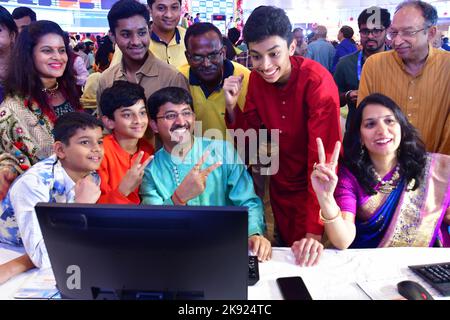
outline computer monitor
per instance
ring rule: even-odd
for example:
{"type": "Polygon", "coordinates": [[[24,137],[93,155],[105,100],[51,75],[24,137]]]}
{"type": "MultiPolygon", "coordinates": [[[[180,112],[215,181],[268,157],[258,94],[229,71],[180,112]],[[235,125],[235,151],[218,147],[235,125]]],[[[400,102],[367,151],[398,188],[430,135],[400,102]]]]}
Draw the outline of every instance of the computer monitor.
{"type": "Polygon", "coordinates": [[[36,205],[36,211],[61,298],[78,299],[205,299],[211,300],[222,299],[247,300],[248,258],[248,215],[247,208],[226,206],[219,207],[193,206],[152,206],[40,203],[36,205]]]}

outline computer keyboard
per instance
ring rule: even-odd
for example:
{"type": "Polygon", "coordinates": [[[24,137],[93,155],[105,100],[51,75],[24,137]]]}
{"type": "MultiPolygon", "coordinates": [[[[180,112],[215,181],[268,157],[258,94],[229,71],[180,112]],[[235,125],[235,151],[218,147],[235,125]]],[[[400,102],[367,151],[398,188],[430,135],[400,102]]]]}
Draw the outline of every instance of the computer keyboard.
{"type": "Polygon", "coordinates": [[[450,262],[445,262],[441,263],[409,266],[409,268],[417,274],[433,287],[440,292],[443,296],[450,296],[450,262]]]}
{"type": "Polygon", "coordinates": [[[248,286],[251,286],[255,284],[259,281],[259,271],[258,260],[257,256],[249,256],[249,262],[248,267],[249,265],[248,282],[248,286]]]}

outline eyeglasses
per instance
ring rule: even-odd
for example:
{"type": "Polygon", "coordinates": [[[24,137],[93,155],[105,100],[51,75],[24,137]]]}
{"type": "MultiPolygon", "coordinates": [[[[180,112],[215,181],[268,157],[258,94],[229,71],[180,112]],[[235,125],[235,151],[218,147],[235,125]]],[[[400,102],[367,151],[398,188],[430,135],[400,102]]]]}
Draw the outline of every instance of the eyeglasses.
{"type": "Polygon", "coordinates": [[[393,40],[398,36],[399,36],[403,39],[408,38],[412,38],[419,32],[427,30],[430,27],[426,27],[421,29],[412,31],[407,30],[401,31],[389,31],[387,34],[387,39],[389,40],[393,40]]]}
{"type": "Polygon", "coordinates": [[[364,28],[359,30],[360,34],[360,35],[364,36],[368,36],[371,32],[372,34],[372,35],[376,37],[380,36],[385,29],[377,29],[379,28],[370,29],[364,28]]]}
{"type": "Polygon", "coordinates": [[[216,51],[209,54],[205,56],[203,55],[192,55],[188,53],[188,55],[192,62],[197,63],[195,64],[203,63],[206,57],[210,62],[215,63],[217,63],[220,59],[222,52],[223,47],[217,51],[216,51]]]}
{"type": "Polygon", "coordinates": [[[173,121],[178,118],[179,114],[180,115],[185,119],[190,118],[194,115],[194,112],[189,110],[186,110],[179,113],[177,112],[169,112],[161,116],[156,117],[156,119],[164,119],[168,121],[173,121]]]}

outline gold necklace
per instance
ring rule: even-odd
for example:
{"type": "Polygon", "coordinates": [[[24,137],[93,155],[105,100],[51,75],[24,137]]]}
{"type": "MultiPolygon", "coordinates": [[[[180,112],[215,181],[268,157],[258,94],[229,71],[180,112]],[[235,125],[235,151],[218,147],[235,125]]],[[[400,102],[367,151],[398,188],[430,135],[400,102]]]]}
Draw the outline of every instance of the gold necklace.
{"type": "Polygon", "coordinates": [[[392,192],[395,188],[400,177],[399,172],[399,165],[397,164],[394,172],[389,180],[384,181],[375,169],[373,169],[374,174],[377,181],[380,186],[378,190],[382,193],[388,194],[392,192]]]}
{"type": "Polygon", "coordinates": [[[59,83],[57,81],[56,84],[53,88],[45,88],[45,86],[42,90],[42,92],[43,92],[49,95],[49,96],[53,96],[57,94],[56,93],[59,87],[59,83]]]}

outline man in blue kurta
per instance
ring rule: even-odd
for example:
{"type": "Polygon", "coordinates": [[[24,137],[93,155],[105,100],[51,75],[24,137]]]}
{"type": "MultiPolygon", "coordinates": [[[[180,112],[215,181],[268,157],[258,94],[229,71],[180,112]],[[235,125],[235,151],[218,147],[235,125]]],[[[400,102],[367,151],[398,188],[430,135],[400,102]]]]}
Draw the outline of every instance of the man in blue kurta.
{"type": "Polygon", "coordinates": [[[248,207],[248,225],[249,247],[261,262],[271,258],[271,243],[263,236],[265,228],[262,200],[255,194],[252,180],[234,148],[230,143],[222,140],[212,140],[193,136],[195,117],[192,98],[186,90],[174,87],[169,87],[157,91],[148,100],[147,106],[151,120],[150,124],[154,132],[159,134],[164,147],[156,153],[152,162],[145,170],[140,192],[142,204],[166,205],[243,206],[248,207]]]}

